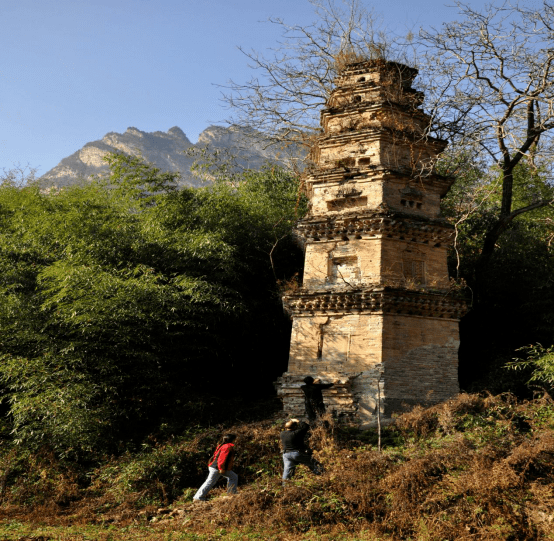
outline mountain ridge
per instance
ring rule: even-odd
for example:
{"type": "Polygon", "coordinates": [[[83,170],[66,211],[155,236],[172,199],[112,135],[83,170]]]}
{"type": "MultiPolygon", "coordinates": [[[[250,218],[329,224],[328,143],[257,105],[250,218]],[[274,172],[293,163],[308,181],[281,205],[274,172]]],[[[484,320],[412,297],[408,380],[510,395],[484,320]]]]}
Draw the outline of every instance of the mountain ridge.
{"type": "Polygon", "coordinates": [[[166,131],[145,132],[135,127],[128,127],[124,133],[109,132],[101,139],[89,142],[72,154],[62,159],[58,165],[48,171],[38,179],[41,186],[59,188],[89,179],[93,176],[107,173],[109,169],[103,158],[108,152],[121,152],[131,155],[141,155],[146,161],[151,162],[164,171],[181,172],[183,185],[200,186],[203,182],[190,171],[195,159],[184,152],[191,148],[199,149],[207,147],[214,150],[224,149],[237,157],[239,165],[255,169],[261,167],[265,162],[270,161],[285,166],[291,166],[291,157],[269,145],[260,133],[242,128],[212,125],[205,129],[199,136],[197,143],[192,143],[181,128],[174,126],[166,131]]]}

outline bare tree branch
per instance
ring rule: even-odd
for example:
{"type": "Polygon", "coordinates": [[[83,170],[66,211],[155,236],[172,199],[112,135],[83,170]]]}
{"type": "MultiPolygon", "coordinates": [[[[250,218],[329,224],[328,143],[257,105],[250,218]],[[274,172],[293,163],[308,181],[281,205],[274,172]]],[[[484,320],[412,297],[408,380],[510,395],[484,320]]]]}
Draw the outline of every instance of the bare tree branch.
{"type": "Polygon", "coordinates": [[[311,135],[319,132],[319,114],[333,87],[333,81],[344,62],[373,58],[401,59],[393,46],[388,35],[381,30],[378,18],[358,0],[309,0],[314,7],[318,20],[309,26],[289,25],[279,18],[270,18],[269,23],[281,27],[283,39],[278,47],[271,49],[269,55],[240,48],[250,62],[250,67],[258,73],[247,82],[230,81],[223,88],[223,100],[233,111],[228,123],[258,130],[275,143],[281,144],[300,143],[311,146],[311,135]]]}
{"type": "Polygon", "coordinates": [[[483,247],[482,258],[486,261],[493,252],[498,237],[515,217],[552,203],[549,199],[513,210],[514,168],[526,157],[542,175],[545,183],[551,183],[554,160],[554,80],[552,76],[554,25],[554,8],[550,0],[544,0],[541,6],[534,8],[508,1],[499,6],[487,5],[481,10],[461,2],[456,2],[463,19],[446,24],[439,30],[421,31],[420,44],[426,47],[426,72],[420,83],[424,87],[434,122],[429,131],[461,148],[478,148],[501,173],[502,200],[497,220],[491,227],[483,247]]]}

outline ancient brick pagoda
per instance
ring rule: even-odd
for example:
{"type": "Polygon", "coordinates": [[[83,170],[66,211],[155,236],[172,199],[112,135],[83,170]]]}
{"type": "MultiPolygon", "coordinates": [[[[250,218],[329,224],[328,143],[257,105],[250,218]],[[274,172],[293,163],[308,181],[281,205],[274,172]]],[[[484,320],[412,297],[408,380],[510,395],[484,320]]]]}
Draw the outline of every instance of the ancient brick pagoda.
{"type": "Polygon", "coordinates": [[[453,180],[437,174],[433,167],[437,156],[445,148],[446,142],[425,135],[430,119],[420,108],[424,96],[410,87],[418,71],[399,63],[379,61],[349,64],[336,79],[336,85],[321,116],[323,132],[313,152],[315,166],[306,179],[311,204],[309,214],[297,224],[297,231],[305,240],[305,265],[302,289],[283,298],[293,318],[293,325],[288,370],[276,383],[286,412],[301,417],[304,411],[301,384],[305,375],[340,382],[323,394],[328,408],[368,426],[376,422],[378,402],[384,419],[412,405],[440,402],[459,393],[458,374],[459,319],[465,311],[464,301],[450,294],[447,266],[447,247],[453,236],[453,228],[440,217],[440,200],[447,192],[453,180]]]}

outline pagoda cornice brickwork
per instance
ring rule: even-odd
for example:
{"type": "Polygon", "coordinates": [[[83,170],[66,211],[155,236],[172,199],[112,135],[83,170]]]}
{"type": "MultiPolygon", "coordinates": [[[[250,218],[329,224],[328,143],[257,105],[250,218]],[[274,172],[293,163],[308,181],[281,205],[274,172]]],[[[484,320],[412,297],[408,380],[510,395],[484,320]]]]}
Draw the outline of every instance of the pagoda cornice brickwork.
{"type": "Polygon", "coordinates": [[[393,108],[397,111],[409,113],[413,119],[424,120],[428,120],[428,115],[422,111],[418,110],[414,112],[413,105],[422,94],[414,92],[409,105],[399,99],[398,101],[392,100],[385,96],[373,97],[364,101],[353,101],[345,96],[350,92],[345,92],[343,101],[337,101],[337,105],[331,106],[326,108],[321,111],[320,115],[323,120],[326,117],[346,113],[357,112],[359,115],[366,111],[371,110],[381,111],[384,105],[393,108]]]}
{"type": "Polygon", "coordinates": [[[436,191],[439,195],[443,195],[447,193],[454,180],[452,177],[440,175],[433,171],[423,174],[414,177],[414,172],[412,168],[406,167],[402,167],[392,168],[381,165],[369,165],[359,167],[353,166],[342,166],[325,169],[320,169],[309,171],[306,175],[305,179],[307,183],[314,184],[327,183],[341,185],[348,181],[354,181],[358,182],[363,181],[371,182],[376,181],[389,181],[395,179],[436,191]]]}
{"type": "Polygon", "coordinates": [[[330,134],[339,130],[352,131],[352,123],[356,124],[361,128],[366,127],[378,127],[400,130],[407,133],[411,132],[420,136],[424,133],[426,127],[429,123],[429,116],[418,110],[414,111],[410,105],[393,103],[383,100],[383,102],[376,101],[363,103],[352,103],[324,110],[321,114],[321,123],[325,133],[330,134]],[[383,110],[385,103],[387,108],[394,110],[394,115],[386,117],[383,110]]]}
{"type": "Polygon", "coordinates": [[[339,88],[347,85],[353,80],[359,83],[358,76],[365,75],[369,71],[377,74],[370,80],[381,81],[386,80],[388,74],[396,72],[402,74],[402,81],[403,85],[408,86],[412,83],[418,73],[418,69],[392,60],[377,59],[373,60],[366,60],[349,64],[334,80],[334,84],[339,88]]]}
{"type": "MultiPolygon", "coordinates": [[[[413,109],[420,106],[423,102],[424,97],[423,93],[412,88],[395,89],[394,93],[388,92],[375,81],[366,81],[364,82],[351,84],[340,88],[336,88],[328,102],[326,107],[322,110],[321,114],[333,113],[343,108],[356,107],[362,107],[365,105],[374,103],[394,106],[406,110],[413,109]]],[[[423,115],[428,116],[422,111],[418,111],[417,115],[423,115]]]]}
{"type": "Polygon", "coordinates": [[[365,211],[361,213],[341,214],[334,216],[314,216],[298,222],[296,232],[307,240],[315,242],[329,240],[348,240],[352,238],[366,238],[378,236],[425,244],[443,244],[450,243],[454,235],[454,227],[443,219],[431,219],[423,217],[415,217],[407,214],[365,211]]]}
{"type": "Polygon", "coordinates": [[[445,141],[431,136],[414,133],[410,131],[403,131],[387,126],[370,126],[357,130],[346,130],[341,132],[322,135],[318,140],[318,146],[321,147],[340,145],[346,142],[358,142],[371,143],[377,141],[383,141],[388,143],[401,144],[402,142],[425,145],[435,152],[441,152],[446,148],[447,144],[445,141]]]}
{"type": "Polygon", "coordinates": [[[447,291],[431,291],[423,289],[409,290],[405,288],[396,288],[384,286],[375,286],[358,289],[350,289],[342,291],[301,291],[283,297],[285,308],[295,317],[324,316],[355,313],[362,314],[394,314],[458,320],[467,310],[467,304],[464,298],[454,296],[447,291]]]}

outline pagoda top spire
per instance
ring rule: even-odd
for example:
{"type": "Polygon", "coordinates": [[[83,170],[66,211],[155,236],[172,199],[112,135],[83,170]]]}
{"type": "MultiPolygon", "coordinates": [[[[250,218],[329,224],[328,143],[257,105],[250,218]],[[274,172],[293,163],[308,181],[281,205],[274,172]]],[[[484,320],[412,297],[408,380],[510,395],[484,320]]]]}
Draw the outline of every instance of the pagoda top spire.
{"type": "Polygon", "coordinates": [[[418,69],[395,61],[389,61],[382,59],[368,59],[368,60],[353,62],[345,64],[334,79],[334,83],[337,87],[367,82],[377,84],[382,84],[386,79],[393,81],[400,82],[403,87],[410,87],[418,73],[418,69]]]}

